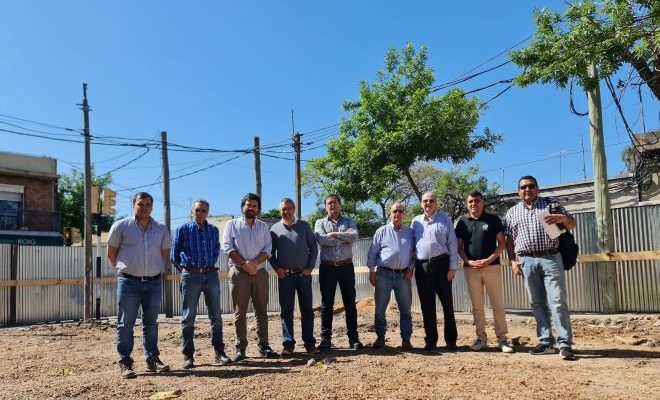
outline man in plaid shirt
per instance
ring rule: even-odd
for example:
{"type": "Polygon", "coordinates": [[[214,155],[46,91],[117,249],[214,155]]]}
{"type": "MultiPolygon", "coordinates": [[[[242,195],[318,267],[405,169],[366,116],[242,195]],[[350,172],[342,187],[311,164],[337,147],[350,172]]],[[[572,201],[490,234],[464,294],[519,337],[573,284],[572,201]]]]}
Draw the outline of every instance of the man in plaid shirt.
{"type": "MultiPolygon", "coordinates": [[[[514,275],[523,275],[533,312],[537,325],[537,336],[540,343],[529,352],[534,355],[555,354],[555,342],[563,360],[575,360],[571,346],[572,340],[572,332],[565,279],[565,273],[561,256],[558,249],[558,241],[549,237],[538,217],[539,213],[547,211],[553,200],[549,198],[539,197],[537,180],[531,176],[524,176],[519,179],[518,186],[521,202],[512,207],[505,216],[505,234],[507,238],[507,252],[514,275]],[[551,317],[557,332],[556,343],[552,334],[551,317]]],[[[547,224],[563,224],[566,229],[572,229],[577,225],[574,219],[560,204],[557,208],[559,213],[544,217],[547,224]]]]}

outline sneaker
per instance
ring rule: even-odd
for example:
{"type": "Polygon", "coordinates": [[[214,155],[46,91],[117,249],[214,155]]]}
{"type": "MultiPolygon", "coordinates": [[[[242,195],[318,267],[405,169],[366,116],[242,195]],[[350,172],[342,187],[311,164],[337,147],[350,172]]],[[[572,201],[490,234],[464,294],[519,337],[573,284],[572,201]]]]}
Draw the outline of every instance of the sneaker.
{"type": "Polygon", "coordinates": [[[359,340],[350,344],[350,348],[354,350],[360,350],[364,348],[364,346],[359,340]]]}
{"type": "Polygon", "coordinates": [[[572,361],[576,359],[575,355],[573,351],[570,347],[564,347],[559,350],[559,352],[561,359],[569,361],[572,361]]]}
{"type": "Polygon", "coordinates": [[[317,354],[321,351],[314,345],[316,344],[305,344],[305,349],[307,354],[317,354]]]}
{"type": "Polygon", "coordinates": [[[275,352],[274,352],[270,346],[262,346],[259,351],[262,357],[269,358],[277,358],[280,356],[275,352]]]}
{"type": "Polygon", "coordinates": [[[159,358],[160,357],[156,357],[155,359],[145,361],[147,365],[146,370],[149,372],[165,372],[170,371],[170,367],[162,362],[159,358]]]}
{"type": "Polygon", "coordinates": [[[231,363],[232,361],[226,354],[224,351],[216,351],[215,354],[215,364],[218,365],[226,365],[231,363]]]}
{"type": "Polygon", "coordinates": [[[318,350],[322,352],[326,351],[330,351],[332,348],[332,343],[330,339],[322,339],[318,347],[318,350]]]}
{"type": "Polygon", "coordinates": [[[556,353],[556,349],[551,345],[544,344],[540,343],[529,351],[530,354],[535,355],[555,354],[556,353]]]}
{"type": "Polygon", "coordinates": [[[485,341],[479,338],[478,338],[469,346],[471,350],[476,351],[480,351],[487,348],[487,345],[485,341]]]}
{"type": "Polygon", "coordinates": [[[245,359],[246,358],[245,351],[244,349],[237,349],[235,354],[232,360],[234,362],[238,362],[245,359]]]}
{"type": "Polygon", "coordinates": [[[378,335],[377,339],[376,340],[372,345],[373,348],[375,349],[379,349],[384,347],[385,345],[385,337],[382,335],[378,335]]]}
{"type": "Polygon", "coordinates": [[[183,366],[184,369],[189,369],[194,368],[194,357],[191,355],[184,355],[184,359],[183,366]]]}
{"type": "Polygon", "coordinates": [[[120,362],[121,378],[124,379],[132,379],[137,377],[136,373],[135,373],[131,364],[121,364],[120,362]]]}
{"type": "Polygon", "coordinates": [[[500,341],[498,346],[500,350],[504,353],[514,353],[515,351],[508,341],[504,340],[502,341],[500,341]]]}
{"type": "Polygon", "coordinates": [[[410,350],[414,349],[414,348],[411,343],[410,340],[403,340],[402,343],[401,348],[405,350],[410,350]]]}
{"type": "Polygon", "coordinates": [[[294,346],[292,345],[284,345],[281,353],[282,357],[286,357],[291,356],[294,354],[294,346]]]}

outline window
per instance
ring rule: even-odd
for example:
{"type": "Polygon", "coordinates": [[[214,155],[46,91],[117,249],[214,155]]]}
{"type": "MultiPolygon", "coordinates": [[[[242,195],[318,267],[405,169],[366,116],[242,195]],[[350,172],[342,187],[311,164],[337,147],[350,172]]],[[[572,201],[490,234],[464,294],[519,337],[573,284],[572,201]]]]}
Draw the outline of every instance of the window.
{"type": "Polygon", "coordinates": [[[17,230],[21,228],[22,204],[23,190],[23,186],[0,184],[0,230],[17,230]]]}

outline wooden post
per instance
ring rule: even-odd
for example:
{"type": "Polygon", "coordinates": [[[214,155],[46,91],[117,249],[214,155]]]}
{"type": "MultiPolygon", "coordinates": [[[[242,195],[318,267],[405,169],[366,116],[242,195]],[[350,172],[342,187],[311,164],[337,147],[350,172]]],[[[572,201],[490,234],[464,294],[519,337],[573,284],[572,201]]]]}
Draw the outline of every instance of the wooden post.
{"type": "MultiPolygon", "coordinates": [[[[613,222],[611,213],[608,187],[607,166],[605,151],[602,116],[602,107],[598,73],[594,64],[589,66],[589,75],[597,83],[593,89],[587,91],[589,106],[590,135],[592,146],[592,157],[594,176],[594,190],[596,225],[597,232],[598,248],[601,253],[610,253],[614,251],[613,230],[613,222]]],[[[614,313],[618,311],[616,274],[615,263],[609,262],[597,265],[598,283],[600,288],[604,313],[614,313]]]]}
{"type": "MultiPolygon", "coordinates": [[[[164,209],[164,222],[170,235],[171,233],[170,197],[170,188],[169,167],[167,147],[167,135],[166,131],[161,131],[161,146],[162,168],[163,193],[164,209]]],[[[168,258],[165,262],[165,274],[163,274],[163,281],[165,296],[165,311],[166,317],[170,318],[173,317],[173,292],[172,283],[167,281],[165,277],[171,273],[171,264],[168,258]]]]}
{"type": "MultiPolygon", "coordinates": [[[[17,286],[11,286],[9,292],[9,325],[16,325],[17,305],[17,286]]],[[[10,257],[11,257],[10,264],[10,280],[17,280],[18,272],[17,274],[18,266],[18,257],[19,247],[17,243],[12,243],[10,257]]]]}

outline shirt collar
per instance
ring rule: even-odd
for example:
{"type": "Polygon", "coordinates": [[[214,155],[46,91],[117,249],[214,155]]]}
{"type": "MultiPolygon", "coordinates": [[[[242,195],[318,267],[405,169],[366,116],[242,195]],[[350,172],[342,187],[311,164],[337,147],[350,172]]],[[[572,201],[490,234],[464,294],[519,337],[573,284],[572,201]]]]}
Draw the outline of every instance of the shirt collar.
{"type": "Polygon", "coordinates": [[[425,213],[422,214],[424,221],[433,221],[437,215],[438,213],[437,209],[431,216],[430,218],[427,218],[425,213]]]}
{"type": "Polygon", "coordinates": [[[285,219],[282,219],[280,220],[283,225],[287,226],[291,226],[295,225],[298,221],[298,218],[296,217],[294,217],[294,221],[290,224],[288,224],[283,220],[285,219]]]}

